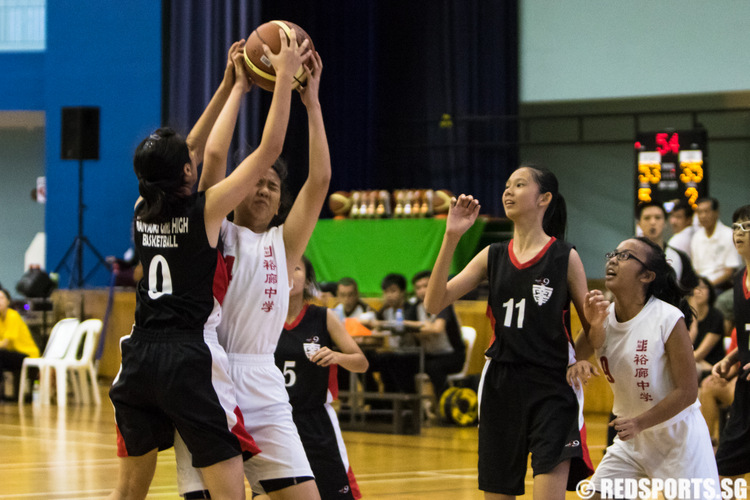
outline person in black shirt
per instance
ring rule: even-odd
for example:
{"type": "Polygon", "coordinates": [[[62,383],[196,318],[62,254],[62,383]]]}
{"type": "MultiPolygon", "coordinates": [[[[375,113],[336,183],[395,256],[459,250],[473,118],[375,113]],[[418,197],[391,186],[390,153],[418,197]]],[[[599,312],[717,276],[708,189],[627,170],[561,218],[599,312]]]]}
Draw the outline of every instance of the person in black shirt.
{"type": "Polygon", "coordinates": [[[337,370],[338,366],[357,373],[364,373],[368,367],[368,362],[360,348],[348,333],[334,311],[309,303],[314,298],[315,276],[312,264],[304,256],[301,261],[293,270],[293,281],[287,318],[274,355],[276,364],[284,375],[293,418],[315,477],[321,500],[354,499],[362,498],[350,466],[336,414],[330,403],[338,397],[337,370]]]}
{"type": "MultiPolygon", "coordinates": [[[[244,426],[225,365],[226,354],[217,342],[215,329],[220,319],[220,305],[227,282],[217,248],[222,221],[255,185],[265,170],[280,154],[284,142],[291,98],[291,84],[276,87],[263,137],[252,161],[245,162],[228,177],[205,191],[193,192],[199,164],[224,163],[232,134],[242,98],[251,89],[242,55],[244,40],[232,45],[221,84],[186,140],[167,127],[158,129],[137,146],[133,161],[141,196],[135,205],[134,228],[136,251],[145,272],[136,289],[136,309],[133,333],[121,341],[122,365],[109,393],[116,417],[120,466],[119,483],[109,499],[145,498],[155,471],[157,451],[173,447],[176,429],[193,455],[193,466],[200,468],[213,498],[245,499],[243,459],[260,452],[244,426]]],[[[264,51],[278,71],[291,75],[304,62],[303,47],[283,45],[277,55],[264,46],[264,51]]]]}
{"type": "MultiPolygon", "coordinates": [[[[582,403],[566,379],[566,367],[575,362],[568,315],[571,300],[580,312],[587,289],[585,272],[579,255],[571,245],[563,241],[566,221],[565,201],[559,192],[556,176],[542,167],[524,165],[513,172],[506,184],[503,199],[506,215],[514,224],[513,240],[487,246],[457,275],[448,282],[450,264],[460,237],[472,226],[479,213],[480,203],[471,196],[462,195],[452,200],[443,241],[428,287],[425,303],[427,312],[436,314],[475,288],[485,279],[489,280],[488,312],[494,331],[494,340],[485,354],[489,358],[480,381],[479,488],[485,492],[485,498],[501,498],[523,494],[529,451],[534,472],[534,492],[536,497],[554,500],[565,499],[566,484],[569,489],[593,472],[585,440],[585,432],[580,429],[582,403]]],[[[588,331],[588,323],[581,317],[584,329],[588,331]]]]}
{"type": "Polygon", "coordinates": [[[723,358],[725,354],[723,342],[724,318],[721,312],[714,307],[716,300],[716,293],[710,281],[704,277],[698,277],[699,285],[694,289],[689,301],[695,312],[697,321],[692,322],[689,331],[694,349],[694,356],[698,373],[700,378],[710,373],[712,366],[723,358]]]}

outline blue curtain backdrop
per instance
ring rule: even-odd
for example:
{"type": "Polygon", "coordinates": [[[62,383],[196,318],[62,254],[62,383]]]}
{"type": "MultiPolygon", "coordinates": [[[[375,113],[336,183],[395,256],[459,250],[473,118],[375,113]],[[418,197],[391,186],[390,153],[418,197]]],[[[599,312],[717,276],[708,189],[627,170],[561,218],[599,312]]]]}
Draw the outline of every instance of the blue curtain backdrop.
{"type": "MultiPolygon", "coordinates": [[[[286,19],[302,26],[312,38],[324,64],[321,97],[333,164],[331,191],[365,189],[433,188],[473,194],[481,200],[484,212],[503,216],[500,197],[507,177],[517,164],[518,54],[518,0],[443,0],[406,2],[390,0],[331,0],[323,3],[286,0],[225,0],[212,2],[165,0],[165,105],[164,122],[187,133],[207,103],[221,78],[228,48],[235,39],[246,37],[257,24],[274,19],[286,19]]],[[[295,193],[303,183],[307,166],[307,123],[304,106],[295,98],[283,155],[290,163],[290,186],[295,193]]],[[[240,119],[235,150],[245,151],[258,143],[271,95],[254,89],[240,119]]]]}

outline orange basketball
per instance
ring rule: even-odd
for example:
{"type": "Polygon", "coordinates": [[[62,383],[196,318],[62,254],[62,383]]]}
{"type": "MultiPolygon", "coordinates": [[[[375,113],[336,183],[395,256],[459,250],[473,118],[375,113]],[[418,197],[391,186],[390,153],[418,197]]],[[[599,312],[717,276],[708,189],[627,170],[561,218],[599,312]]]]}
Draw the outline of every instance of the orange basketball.
{"type": "Polygon", "coordinates": [[[433,208],[435,214],[447,214],[449,210],[451,198],[454,196],[452,192],[444,189],[434,191],[433,208]]]}
{"type": "MultiPolygon", "coordinates": [[[[253,82],[261,88],[273,92],[275,86],[276,76],[275,71],[263,50],[263,44],[267,45],[275,55],[280,51],[281,43],[279,35],[279,29],[283,30],[289,41],[291,30],[295,30],[297,43],[302,44],[305,39],[309,40],[309,49],[314,51],[313,42],[305,31],[297,25],[288,21],[275,20],[260,25],[248,36],[244,50],[244,58],[249,70],[249,75],[253,82]]],[[[294,77],[293,89],[297,89],[306,79],[305,69],[301,65],[294,77]]],[[[312,62],[308,62],[308,67],[312,69],[312,62]]]]}
{"type": "Polygon", "coordinates": [[[336,191],[329,196],[328,205],[335,216],[344,216],[348,215],[351,209],[353,202],[351,194],[348,192],[340,191],[336,191]]]}

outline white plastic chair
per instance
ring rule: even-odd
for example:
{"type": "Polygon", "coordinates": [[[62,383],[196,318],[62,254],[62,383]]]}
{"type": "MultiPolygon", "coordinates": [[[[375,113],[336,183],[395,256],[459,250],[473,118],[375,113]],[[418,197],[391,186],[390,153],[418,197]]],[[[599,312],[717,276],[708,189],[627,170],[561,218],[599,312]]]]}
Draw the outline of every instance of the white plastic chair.
{"type": "MultiPolygon", "coordinates": [[[[77,327],[76,332],[65,356],[61,359],[50,361],[49,368],[53,368],[55,372],[57,393],[57,406],[66,406],[67,402],[68,374],[73,388],[76,401],[85,404],[89,404],[92,396],[97,407],[101,402],[97,382],[97,376],[94,358],[96,349],[103,324],[100,319],[91,319],[81,322],[77,327]]],[[[51,369],[45,374],[49,377],[51,369]]]]}
{"type": "Polygon", "coordinates": [[[49,385],[43,382],[48,380],[47,371],[50,363],[54,360],[62,359],[65,355],[73,339],[80,321],[75,318],[67,318],[59,321],[55,324],[51,332],[43,354],[38,358],[25,358],[23,361],[20,375],[19,390],[19,405],[23,404],[23,400],[27,389],[28,371],[29,367],[35,367],[39,369],[40,383],[40,401],[49,400],[49,385]]]}
{"type": "Polygon", "coordinates": [[[477,334],[475,328],[468,326],[462,326],[461,329],[462,338],[466,347],[465,352],[465,361],[461,372],[453,374],[449,374],[446,379],[449,386],[453,387],[456,382],[465,378],[468,376],[468,370],[471,358],[473,347],[475,343],[477,334]]]}

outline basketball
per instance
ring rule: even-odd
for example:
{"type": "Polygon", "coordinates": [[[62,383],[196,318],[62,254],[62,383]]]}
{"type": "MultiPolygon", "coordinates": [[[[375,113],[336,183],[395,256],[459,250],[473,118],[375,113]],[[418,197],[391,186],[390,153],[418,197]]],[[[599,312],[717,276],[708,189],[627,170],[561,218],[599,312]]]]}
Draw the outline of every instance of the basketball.
{"type": "Polygon", "coordinates": [[[447,214],[449,210],[451,198],[454,196],[452,192],[448,190],[443,189],[439,190],[435,190],[434,194],[433,203],[433,210],[435,214],[447,214]]]}
{"type": "MultiPolygon", "coordinates": [[[[287,36],[288,41],[292,29],[296,32],[297,43],[301,45],[305,39],[309,40],[309,49],[315,51],[313,42],[305,31],[297,25],[288,21],[275,20],[259,25],[248,37],[244,49],[244,58],[249,70],[249,75],[252,81],[262,89],[273,92],[275,86],[276,76],[275,71],[263,50],[263,44],[267,45],[275,55],[280,52],[281,42],[279,36],[279,29],[283,30],[287,36]]],[[[297,89],[307,79],[304,69],[301,65],[294,77],[293,89],[297,89]]],[[[311,63],[307,66],[312,68],[311,63]]]]}
{"type": "Polygon", "coordinates": [[[336,191],[329,196],[328,205],[333,214],[337,216],[345,216],[349,214],[353,203],[352,197],[350,193],[342,191],[336,191]]]}

